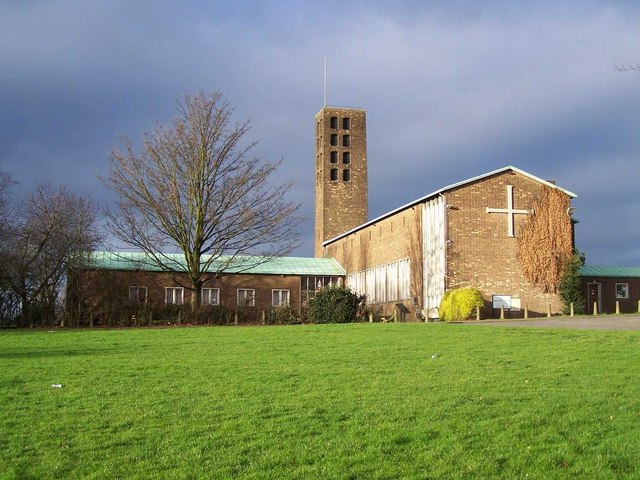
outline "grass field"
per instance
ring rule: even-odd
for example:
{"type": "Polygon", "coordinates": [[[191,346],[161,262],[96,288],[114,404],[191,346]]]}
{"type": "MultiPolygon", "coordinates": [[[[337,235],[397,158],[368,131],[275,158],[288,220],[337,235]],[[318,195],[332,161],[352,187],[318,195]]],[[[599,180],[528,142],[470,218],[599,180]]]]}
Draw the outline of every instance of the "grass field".
{"type": "Polygon", "coordinates": [[[516,329],[437,324],[357,324],[279,327],[223,327],[74,331],[0,331],[0,478],[273,478],[363,479],[448,478],[640,478],[640,332],[516,329]]]}

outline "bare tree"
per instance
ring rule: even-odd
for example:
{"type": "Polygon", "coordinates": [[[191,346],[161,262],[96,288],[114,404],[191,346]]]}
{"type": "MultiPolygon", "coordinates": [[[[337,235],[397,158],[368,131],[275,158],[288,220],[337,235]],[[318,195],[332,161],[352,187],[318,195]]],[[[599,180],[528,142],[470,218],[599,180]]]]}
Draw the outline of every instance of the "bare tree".
{"type": "Polygon", "coordinates": [[[12,238],[13,217],[11,214],[8,198],[9,190],[14,183],[11,176],[8,172],[0,171],[0,327],[6,327],[11,325],[19,310],[19,304],[11,287],[11,263],[10,259],[13,252],[10,242],[12,238]]]}
{"type": "MultiPolygon", "coordinates": [[[[189,279],[185,287],[192,291],[191,302],[193,310],[199,303],[204,282],[230,269],[249,268],[276,256],[288,254],[298,243],[297,227],[301,220],[297,215],[298,205],[285,200],[292,184],[271,185],[270,178],[280,164],[266,162],[250,155],[257,142],[242,143],[249,129],[249,122],[235,124],[231,122],[232,109],[217,92],[212,94],[200,93],[178,102],[178,114],[169,127],[158,126],[153,132],[146,132],[140,153],[135,153],[131,140],[123,139],[122,149],[114,149],[110,156],[110,174],[103,182],[119,196],[118,210],[109,214],[109,224],[114,235],[125,243],[146,253],[151,262],[169,272],[179,271],[189,279]],[[184,262],[176,263],[174,258],[162,252],[177,249],[184,254],[184,262]]],[[[181,275],[175,275],[175,280],[181,285],[181,275]]]]}
{"type": "Polygon", "coordinates": [[[34,326],[35,321],[45,325],[56,321],[59,302],[66,277],[67,271],[85,261],[88,253],[94,250],[100,239],[100,235],[96,226],[97,210],[90,200],[74,193],[63,187],[57,187],[47,183],[38,185],[35,190],[16,206],[11,236],[8,244],[10,248],[8,273],[11,289],[21,305],[17,326],[34,326]]]}

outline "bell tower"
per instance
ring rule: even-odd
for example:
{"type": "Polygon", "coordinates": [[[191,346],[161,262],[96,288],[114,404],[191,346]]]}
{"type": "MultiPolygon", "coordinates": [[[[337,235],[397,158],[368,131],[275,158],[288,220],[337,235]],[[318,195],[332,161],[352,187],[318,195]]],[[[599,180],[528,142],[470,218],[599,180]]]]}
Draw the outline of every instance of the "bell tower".
{"type": "Polygon", "coordinates": [[[322,242],[332,238],[366,222],[368,218],[368,196],[366,130],[366,113],[363,109],[325,106],[316,114],[316,169],[315,192],[315,257],[323,257],[322,242]]]}

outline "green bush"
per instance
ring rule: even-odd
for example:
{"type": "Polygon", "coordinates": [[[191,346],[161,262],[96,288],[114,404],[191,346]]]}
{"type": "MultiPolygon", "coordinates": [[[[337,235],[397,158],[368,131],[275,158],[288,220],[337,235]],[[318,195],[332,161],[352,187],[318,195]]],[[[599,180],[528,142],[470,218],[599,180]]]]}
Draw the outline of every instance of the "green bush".
{"type": "Polygon", "coordinates": [[[267,325],[288,325],[300,322],[299,321],[292,307],[288,304],[281,304],[270,309],[267,313],[265,320],[267,325]]]}
{"type": "Polygon", "coordinates": [[[309,303],[308,316],[309,320],[313,323],[348,323],[362,320],[365,303],[365,296],[357,294],[347,287],[339,286],[330,286],[318,292],[313,300],[309,303]]]}
{"type": "Polygon", "coordinates": [[[439,311],[439,319],[445,321],[457,321],[466,320],[473,317],[476,308],[481,308],[484,304],[484,300],[480,291],[474,288],[468,287],[465,288],[455,289],[445,292],[440,304],[439,311]]]}
{"type": "Polygon", "coordinates": [[[584,265],[585,261],[584,253],[576,251],[570,259],[565,264],[558,288],[558,292],[563,304],[563,314],[570,315],[570,304],[574,303],[574,314],[585,314],[585,303],[583,294],[581,289],[580,274],[580,267],[584,265]]]}

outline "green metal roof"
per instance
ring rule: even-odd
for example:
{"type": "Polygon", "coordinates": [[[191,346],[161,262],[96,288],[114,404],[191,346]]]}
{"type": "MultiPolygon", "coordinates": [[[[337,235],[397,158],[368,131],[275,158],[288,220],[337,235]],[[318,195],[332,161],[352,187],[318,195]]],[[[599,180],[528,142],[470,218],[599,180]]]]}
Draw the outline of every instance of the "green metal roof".
{"type": "MultiPolygon", "coordinates": [[[[209,272],[223,271],[227,273],[322,276],[343,276],[347,273],[334,258],[281,257],[276,257],[266,260],[262,257],[254,256],[238,256],[231,262],[231,257],[223,256],[213,262],[208,269],[209,272]]],[[[162,271],[168,270],[177,271],[184,271],[186,265],[183,254],[170,253],[159,255],[168,267],[167,269],[160,268],[149,255],[141,252],[92,252],[84,268],[88,269],[127,270],[162,271]]],[[[206,261],[206,256],[202,259],[206,261]]]]}
{"type": "Polygon", "coordinates": [[[636,277],[640,278],[640,267],[622,267],[600,266],[593,266],[585,265],[580,268],[580,276],[587,277],[636,277]]]}

